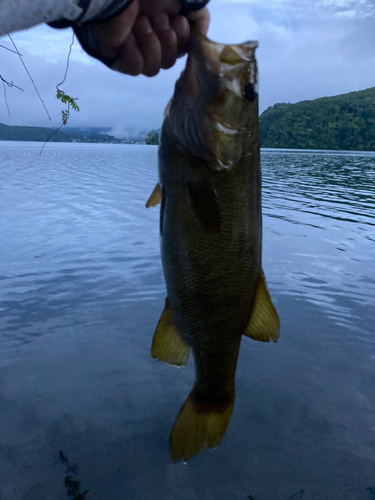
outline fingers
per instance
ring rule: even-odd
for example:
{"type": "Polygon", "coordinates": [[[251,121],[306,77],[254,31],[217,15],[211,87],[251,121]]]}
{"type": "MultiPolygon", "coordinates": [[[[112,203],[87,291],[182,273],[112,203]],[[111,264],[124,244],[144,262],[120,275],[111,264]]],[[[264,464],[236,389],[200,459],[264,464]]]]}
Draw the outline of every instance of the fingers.
{"type": "Polygon", "coordinates": [[[188,19],[192,26],[203,34],[206,35],[208,31],[210,19],[210,15],[208,10],[206,7],[202,9],[191,13],[188,17],[188,19]]]}
{"type": "Polygon", "coordinates": [[[94,45],[92,54],[116,71],[135,76],[141,74],[151,77],[157,74],[161,68],[167,69],[173,66],[177,58],[186,54],[189,48],[191,28],[196,29],[205,34],[207,33],[210,17],[207,8],[191,13],[188,18],[178,15],[180,3],[176,0],[134,0],[126,10],[110,21],[90,27],[91,39],[94,45]]]}
{"type": "Polygon", "coordinates": [[[190,35],[190,29],[189,24],[186,18],[182,16],[175,16],[171,18],[170,23],[171,27],[174,31],[176,35],[177,41],[177,57],[181,57],[187,53],[189,47],[190,35]]]}
{"type": "Polygon", "coordinates": [[[150,19],[144,16],[138,17],[134,24],[133,31],[122,44],[117,53],[117,59],[112,68],[120,72],[135,76],[141,74],[150,77],[154,76],[159,72],[161,68],[167,69],[174,65],[177,58],[185,54],[188,50],[190,31],[188,21],[183,16],[175,16],[170,18],[165,14],[159,14],[150,19]]]}
{"type": "Polygon", "coordinates": [[[142,73],[144,65],[144,58],[142,53],[137,44],[137,42],[133,33],[130,33],[117,52],[116,62],[111,66],[112,69],[119,72],[133,76],[136,76],[142,73]]]}
{"type": "Polygon", "coordinates": [[[152,24],[155,32],[158,38],[161,48],[161,68],[167,69],[173,66],[176,60],[177,56],[177,46],[178,42],[176,33],[173,29],[170,24],[169,17],[165,14],[157,14],[152,20],[152,24]]]}
{"type": "Polygon", "coordinates": [[[137,0],[135,0],[124,12],[107,22],[91,26],[90,29],[92,37],[95,42],[95,48],[98,53],[105,57],[110,58],[116,57],[118,50],[130,34],[132,30],[139,11],[139,4],[137,0]]]}
{"type": "Polygon", "coordinates": [[[150,19],[150,20],[144,16],[139,17],[134,26],[133,30],[138,46],[144,57],[144,67],[141,73],[148,77],[155,76],[161,68],[167,69],[174,65],[177,58],[187,53],[189,45],[190,31],[189,24],[186,18],[181,16],[176,16],[170,17],[164,13],[160,13],[150,19]]]}
{"type": "Polygon", "coordinates": [[[133,31],[137,44],[143,56],[144,63],[142,73],[146,76],[152,77],[158,73],[161,67],[162,56],[161,51],[161,44],[153,28],[149,19],[144,16],[140,16],[137,20],[134,26],[133,31]]]}
{"type": "Polygon", "coordinates": [[[170,16],[177,15],[181,8],[180,0],[140,0],[141,8],[145,16],[149,17],[153,17],[159,13],[165,13],[170,16]]]}

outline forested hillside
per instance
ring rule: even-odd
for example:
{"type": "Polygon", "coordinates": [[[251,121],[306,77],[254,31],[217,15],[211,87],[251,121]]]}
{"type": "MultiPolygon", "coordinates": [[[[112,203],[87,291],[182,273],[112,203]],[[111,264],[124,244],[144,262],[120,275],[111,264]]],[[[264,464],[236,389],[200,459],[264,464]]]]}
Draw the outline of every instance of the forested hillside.
{"type": "Polygon", "coordinates": [[[271,148],[323,149],[336,150],[370,150],[375,151],[375,87],[369,89],[331,97],[326,97],[292,104],[282,103],[276,104],[264,111],[260,117],[260,132],[261,146],[271,148]]]}

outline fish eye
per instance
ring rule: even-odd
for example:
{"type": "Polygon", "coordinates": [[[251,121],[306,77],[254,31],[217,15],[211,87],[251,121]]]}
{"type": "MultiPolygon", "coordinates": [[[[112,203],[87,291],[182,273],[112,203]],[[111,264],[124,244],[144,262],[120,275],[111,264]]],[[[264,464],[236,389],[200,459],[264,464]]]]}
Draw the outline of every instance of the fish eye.
{"type": "Polygon", "coordinates": [[[244,97],[251,102],[254,102],[258,95],[258,93],[256,92],[254,84],[250,83],[249,83],[245,85],[244,90],[244,97]]]}

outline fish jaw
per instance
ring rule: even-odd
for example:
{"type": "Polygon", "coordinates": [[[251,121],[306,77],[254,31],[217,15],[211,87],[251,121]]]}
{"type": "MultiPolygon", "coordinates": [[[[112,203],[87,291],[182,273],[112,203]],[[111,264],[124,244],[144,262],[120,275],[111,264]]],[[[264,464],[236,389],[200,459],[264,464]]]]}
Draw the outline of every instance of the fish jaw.
{"type": "Polygon", "coordinates": [[[217,171],[232,168],[244,155],[252,120],[258,116],[258,74],[255,53],[258,43],[253,41],[235,45],[226,45],[213,42],[201,34],[194,32],[192,37],[190,50],[185,70],[176,84],[175,92],[166,112],[166,118],[169,122],[181,149],[205,161],[210,168],[217,171]]]}

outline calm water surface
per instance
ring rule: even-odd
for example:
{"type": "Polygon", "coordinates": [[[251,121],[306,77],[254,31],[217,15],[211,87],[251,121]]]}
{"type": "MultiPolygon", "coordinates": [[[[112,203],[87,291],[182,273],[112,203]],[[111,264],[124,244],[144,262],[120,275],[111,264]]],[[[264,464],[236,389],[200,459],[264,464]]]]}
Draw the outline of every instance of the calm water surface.
{"type": "Polygon", "coordinates": [[[150,359],[149,351],[153,332],[163,308],[165,293],[158,243],[158,209],[145,210],[144,205],[157,180],[157,148],[148,146],[49,144],[40,156],[40,144],[0,142],[0,500],[59,500],[71,498],[89,489],[86,499],[221,500],[295,500],[375,500],[375,153],[308,152],[263,150],[264,271],[283,326],[278,344],[266,345],[243,339],[237,373],[237,398],[231,423],[220,447],[202,454],[187,464],[171,464],[168,453],[169,432],[194,380],[193,363],[181,371],[150,359]]]}

